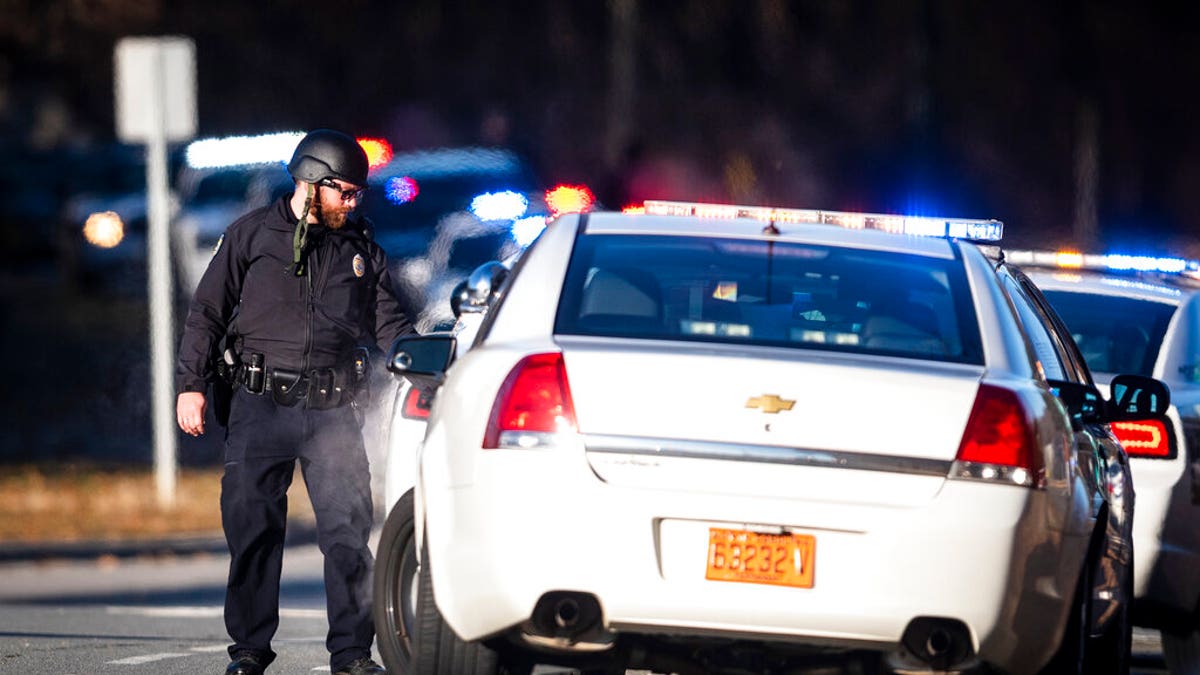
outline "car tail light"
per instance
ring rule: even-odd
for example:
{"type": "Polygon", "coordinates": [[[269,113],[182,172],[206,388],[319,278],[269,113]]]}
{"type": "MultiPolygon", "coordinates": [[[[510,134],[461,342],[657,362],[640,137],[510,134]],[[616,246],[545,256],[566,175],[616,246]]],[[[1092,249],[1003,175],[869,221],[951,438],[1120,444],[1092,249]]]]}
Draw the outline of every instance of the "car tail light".
{"type": "Polygon", "coordinates": [[[428,420],[432,403],[432,395],[421,390],[420,388],[413,386],[408,391],[404,399],[401,412],[403,417],[410,419],[428,420]]]}
{"type": "Polygon", "coordinates": [[[575,413],[561,353],[545,353],[526,356],[510,372],[500,389],[492,409],[482,447],[489,449],[514,447],[527,448],[553,444],[553,437],[560,432],[576,430],[575,413]]]}
{"type": "Polygon", "coordinates": [[[1044,468],[1034,440],[1033,427],[1024,406],[1015,392],[983,383],[979,389],[962,438],[952,473],[954,477],[1028,486],[1041,486],[1044,468]]]}
{"type": "Polygon", "coordinates": [[[1160,420],[1150,419],[1146,420],[1112,422],[1110,426],[1114,434],[1121,443],[1128,455],[1132,457],[1165,459],[1173,457],[1171,445],[1171,438],[1164,422],[1160,420]]]}

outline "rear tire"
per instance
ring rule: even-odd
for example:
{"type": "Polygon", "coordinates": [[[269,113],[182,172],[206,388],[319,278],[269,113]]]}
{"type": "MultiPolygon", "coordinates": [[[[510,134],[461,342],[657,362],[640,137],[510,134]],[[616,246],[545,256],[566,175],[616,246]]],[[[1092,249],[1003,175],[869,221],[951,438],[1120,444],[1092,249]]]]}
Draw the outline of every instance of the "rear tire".
{"type": "Polygon", "coordinates": [[[1090,628],[1092,575],[1093,561],[1090,554],[1084,563],[1073,598],[1067,625],[1059,648],[1049,663],[1041,671],[1041,675],[1087,675],[1086,662],[1090,628]]]}
{"type": "Polygon", "coordinates": [[[383,527],[377,551],[374,582],[374,604],[373,613],[376,630],[376,644],[381,658],[388,671],[396,675],[410,675],[415,672],[413,653],[413,631],[416,621],[418,586],[418,566],[414,534],[414,497],[411,488],[396,502],[383,527]]]}
{"type": "Polygon", "coordinates": [[[417,602],[417,624],[413,642],[416,661],[416,672],[420,675],[497,675],[501,673],[498,654],[481,643],[463,641],[445,622],[436,605],[429,566],[428,546],[422,549],[417,602]]]}
{"type": "Polygon", "coordinates": [[[1133,595],[1133,565],[1126,567],[1126,574],[1122,582],[1122,592],[1126,600],[1117,616],[1112,618],[1104,633],[1098,637],[1091,637],[1093,627],[1092,616],[1093,610],[1092,595],[1095,583],[1098,562],[1090,552],[1082,569],[1072,604],[1071,614],[1058,651],[1047,666],[1041,671],[1043,675],[1073,674],[1082,675],[1124,675],[1128,673],[1131,659],[1132,625],[1130,614],[1133,595]]]}
{"type": "Polygon", "coordinates": [[[1132,564],[1126,569],[1126,574],[1121,584],[1121,591],[1125,600],[1118,615],[1111,619],[1104,633],[1099,637],[1091,639],[1085,659],[1086,668],[1088,673],[1124,675],[1129,672],[1131,657],[1132,633],[1132,623],[1130,617],[1130,604],[1133,599],[1133,571],[1132,564]]]}

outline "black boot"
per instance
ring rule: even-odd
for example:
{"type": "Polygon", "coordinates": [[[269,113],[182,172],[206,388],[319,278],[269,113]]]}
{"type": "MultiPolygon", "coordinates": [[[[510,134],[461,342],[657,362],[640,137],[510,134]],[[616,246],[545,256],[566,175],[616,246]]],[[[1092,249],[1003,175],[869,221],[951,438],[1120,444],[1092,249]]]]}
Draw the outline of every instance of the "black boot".
{"type": "Polygon", "coordinates": [[[261,660],[253,654],[243,652],[235,655],[232,662],[227,666],[226,675],[263,675],[265,666],[261,660]]]}
{"type": "Polygon", "coordinates": [[[338,669],[334,675],[386,675],[386,670],[370,658],[362,657],[338,669]]]}

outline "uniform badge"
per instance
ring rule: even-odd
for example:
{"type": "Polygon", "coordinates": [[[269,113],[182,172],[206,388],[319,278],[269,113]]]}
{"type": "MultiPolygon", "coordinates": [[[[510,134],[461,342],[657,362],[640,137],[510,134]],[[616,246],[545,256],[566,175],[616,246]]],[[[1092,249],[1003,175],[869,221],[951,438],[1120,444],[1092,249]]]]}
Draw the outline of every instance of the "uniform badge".
{"type": "Polygon", "coordinates": [[[362,277],[365,273],[365,260],[361,254],[356,254],[353,259],[353,271],[356,277],[362,277]]]}
{"type": "Polygon", "coordinates": [[[224,234],[222,234],[219,238],[214,247],[212,251],[212,255],[215,256],[219,250],[223,242],[224,234]]]}

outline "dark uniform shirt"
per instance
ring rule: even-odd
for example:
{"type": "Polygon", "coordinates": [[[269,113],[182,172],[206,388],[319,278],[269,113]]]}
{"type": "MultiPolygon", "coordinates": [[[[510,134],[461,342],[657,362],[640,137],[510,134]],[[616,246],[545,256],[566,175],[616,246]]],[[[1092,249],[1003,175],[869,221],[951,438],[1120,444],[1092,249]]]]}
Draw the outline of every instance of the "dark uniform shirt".
{"type": "Polygon", "coordinates": [[[288,195],[272,204],[251,212],[234,222],[227,230],[192,298],[179,353],[177,386],[180,391],[203,391],[214,376],[212,357],[237,309],[236,327],[241,354],[263,353],[266,367],[305,371],[342,365],[354,348],[374,343],[386,352],[397,337],[415,332],[394,293],[385,253],[369,236],[361,221],[352,217],[337,231],[319,225],[309,226],[307,272],[301,277],[293,273],[293,235],[297,218],[292,212],[288,195]]]}

